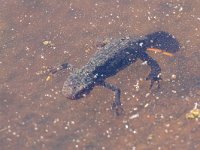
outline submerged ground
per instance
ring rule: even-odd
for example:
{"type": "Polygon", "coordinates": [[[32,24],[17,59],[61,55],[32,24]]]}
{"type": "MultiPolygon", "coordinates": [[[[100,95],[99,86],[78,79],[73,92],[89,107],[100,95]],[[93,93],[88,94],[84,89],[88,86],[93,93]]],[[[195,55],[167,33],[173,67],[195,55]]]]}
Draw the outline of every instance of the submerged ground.
{"type": "Polygon", "coordinates": [[[199,121],[194,119],[186,119],[185,115],[197,104],[200,104],[200,71],[199,67],[200,57],[200,45],[199,41],[200,31],[199,27],[200,21],[200,0],[194,0],[152,0],[62,0],[58,1],[50,0],[0,0],[0,116],[0,150],[24,149],[37,150],[70,150],[74,149],[97,150],[111,149],[120,150],[166,150],[170,149],[177,150],[195,150],[200,149],[200,130],[199,121]],[[181,49],[171,57],[160,54],[148,53],[158,61],[162,69],[163,80],[161,89],[149,91],[149,82],[144,80],[150,68],[139,61],[107,80],[118,86],[122,91],[121,98],[125,112],[124,116],[116,117],[110,109],[114,94],[110,91],[101,87],[97,87],[86,97],[78,101],[71,101],[65,98],[61,93],[62,86],[69,73],[68,71],[61,72],[51,80],[46,82],[46,74],[44,74],[46,67],[53,66],[67,61],[80,69],[95,52],[97,43],[108,38],[117,38],[127,36],[137,36],[144,35],[161,30],[166,31],[174,35],[180,43],[181,49]]]}

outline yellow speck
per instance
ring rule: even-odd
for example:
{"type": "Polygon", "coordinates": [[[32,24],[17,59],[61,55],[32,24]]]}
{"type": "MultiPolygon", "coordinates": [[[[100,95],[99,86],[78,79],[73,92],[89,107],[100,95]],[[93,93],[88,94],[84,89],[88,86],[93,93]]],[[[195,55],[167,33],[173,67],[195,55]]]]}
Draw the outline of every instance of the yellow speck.
{"type": "Polygon", "coordinates": [[[200,117],[200,109],[194,109],[190,112],[194,115],[192,116],[199,117],[200,117]]]}
{"type": "Polygon", "coordinates": [[[50,41],[43,41],[44,46],[45,45],[47,45],[52,42],[50,41]]]}
{"type": "Polygon", "coordinates": [[[50,74],[46,79],[46,81],[49,81],[51,78],[50,74]]]}
{"type": "Polygon", "coordinates": [[[193,119],[196,118],[192,115],[194,114],[188,113],[186,115],[187,120],[188,119],[193,119]]]}
{"type": "Polygon", "coordinates": [[[84,51],[87,53],[89,53],[91,49],[89,48],[88,48],[84,51]]]}
{"type": "Polygon", "coordinates": [[[42,41],[43,45],[48,46],[54,46],[56,44],[54,44],[50,41],[46,41],[48,40],[44,41],[43,42],[42,41]]]}
{"type": "Polygon", "coordinates": [[[187,112],[186,117],[188,119],[192,119],[199,118],[200,116],[200,109],[195,109],[191,110],[188,114],[187,112]]]}

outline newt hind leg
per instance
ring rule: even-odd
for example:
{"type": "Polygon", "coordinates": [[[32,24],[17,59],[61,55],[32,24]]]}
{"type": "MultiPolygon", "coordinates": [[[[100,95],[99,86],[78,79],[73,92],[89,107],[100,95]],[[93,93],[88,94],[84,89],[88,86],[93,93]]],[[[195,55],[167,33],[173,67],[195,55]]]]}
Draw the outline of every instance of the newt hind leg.
{"type": "Polygon", "coordinates": [[[49,74],[54,74],[58,72],[59,71],[66,69],[68,69],[72,67],[71,65],[67,63],[63,63],[63,64],[56,66],[52,67],[54,68],[49,69],[49,74]]]}

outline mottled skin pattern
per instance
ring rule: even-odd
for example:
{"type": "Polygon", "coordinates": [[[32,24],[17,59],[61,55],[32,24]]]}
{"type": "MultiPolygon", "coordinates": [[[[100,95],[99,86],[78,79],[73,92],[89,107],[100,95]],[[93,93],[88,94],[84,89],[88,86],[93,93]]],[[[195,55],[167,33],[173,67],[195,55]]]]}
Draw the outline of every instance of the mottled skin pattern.
{"type": "MultiPolygon", "coordinates": [[[[146,36],[138,38],[131,38],[129,37],[121,39],[111,41],[94,54],[91,58],[86,65],[85,65],[80,69],[75,69],[67,79],[64,84],[62,92],[67,98],[72,99],[78,99],[88,94],[92,90],[94,86],[98,85],[109,89],[115,92],[115,99],[112,106],[113,109],[116,110],[116,114],[119,115],[124,111],[121,107],[120,94],[120,89],[117,87],[105,81],[107,78],[116,74],[120,71],[134,62],[138,59],[143,60],[141,61],[146,61],[149,66],[150,66],[151,70],[148,76],[147,75],[147,80],[151,80],[151,83],[150,88],[156,80],[159,84],[161,70],[157,62],[146,53],[147,48],[151,47],[155,47],[159,48],[161,43],[157,43],[159,36],[155,37],[151,35],[158,35],[166,32],[155,32],[157,33],[150,34],[146,36]]],[[[59,70],[66,68],[70,65],[66,63],[67,64],[62,64],[59,70]]]]}

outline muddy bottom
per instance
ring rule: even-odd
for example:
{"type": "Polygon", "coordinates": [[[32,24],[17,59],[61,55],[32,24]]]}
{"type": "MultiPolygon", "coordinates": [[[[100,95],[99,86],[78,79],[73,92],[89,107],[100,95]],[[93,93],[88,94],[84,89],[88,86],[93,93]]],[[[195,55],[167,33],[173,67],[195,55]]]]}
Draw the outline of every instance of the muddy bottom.
{"type": "Polygon", "coordinates": [[[85,150],[178,150],[200,150],[200,125],[198,117],[188,119],[185,115],[195,108],[200,109],[200,72],[199,68],[200,56],[199,30],[200,15],[200,0],[189,1],[185,0],[156,0],[152,1],[144,0],[83,0],[63,0],[59,1],[47,0],[9,0],[5,1],[1,0],[0,11],[0,120],[0,150],[13,150],[17,149],[24,150],[72,150],[76,149],[85,150]],[[97,44],[108,38],[118,38],[128,36],[142,36],[160,30],[172,33],[180,43],[180,49],[171,57],[158,53],[148,52],[159,64],[162,70],[161,88],[149,90],[150,81],[144,81],[150,70],[150,68],[139,60],[107,80],[121,89],[121,99],[125,113],[118,117],[112,112],[111,107],[115,93],[102,87],[96,87],[88,96],[76,101],[72,101],[64,97],[61,92],[63,84],[69,74],[70,70],[61,71],[52,78],[46,81],[48,67],[55,66],[64,62],[68,62],[78,68],[82,67],[97,50],[97,44]]]}

